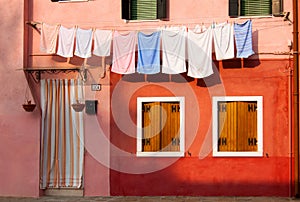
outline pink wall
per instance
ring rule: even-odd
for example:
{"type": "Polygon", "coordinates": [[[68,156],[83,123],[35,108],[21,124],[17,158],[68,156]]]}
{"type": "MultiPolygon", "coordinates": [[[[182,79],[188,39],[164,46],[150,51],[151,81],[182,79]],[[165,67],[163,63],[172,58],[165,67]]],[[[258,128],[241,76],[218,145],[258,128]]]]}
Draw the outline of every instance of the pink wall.
{"type": "MultiPolygon", "coordinates": [[[[261,60],[245,60],[245,68],[241,68],[238,62],[215,63],[222,77],[211,77],[204,80],[184,80],[179,76],[171,82],[159,79],[150,83],[146,82],[141,78],[136,82],[136,76],[123,78],[119,75],[107,73],[104,79],[100,78],[101,70],[111,64],[111,58],[107,58],[105,66],[97,56],[88,59],[87,64],[95,68],[88,69],[89,75],[86,85],[86,98],[99,100],[97,116],[85,116],[86,129],[85,186],[84,192],[85,196],[109,195],[257,195],[289,196],[290,171],[289,102],[288,97],[289,81],[288,68],[292,63],[288,59],[288,40],[292,40],[292,25],[280,18],[253,18],[253,44],[255,52],[260,54],[253,57],[261,60]],[[264,95],[264,158],[212,158],[210,149],[211,139],[210,127],[211,109],[211,96],[224,93],[228,95],[264,95]],[[136,145],[135,137],[136,96],[164,95],[173,94],[165,88],[172,88],[178,93],[184,92],[186,96],[187,120],[194,118],[194,122],[186,121],[186,131],[187,151],[192,154],[180,159],[148,159],[135,157],[136,145]],[[124,115],[119,112],[128,110],[131,118],[129,126],[122,132],[122,126],[116,125],[117,120],[124,115]],[[101,92],[90,92],[90,83],[103,83],[101,92]],[[143,170],[148,163],[158,169],[146,175],[143,170]],[[115,91],[120,99],[115,103],[111,102],[115,91]],[[115,105],[123,101],[129,102],[125,107],[115,105]],[[196,110],[200,110],[200,114],[194,114],[196,110]],[[128,90],[134,93],[129,96],[128,90]],[[200,105],[194,105],[195,101],[200,105]],[[135,91],[140,86],[144,86],[135,91]]],[[[2,71],[0,82],[4,87],[0,90],[2,97],[0,108],[0,129],[1,133],[0,150],[0,196],[39,196],[39,147],[40,113],[37,109],[32,113],[25,113],[22,108],[26,86],[26,80],[23,72],[15,70],[23,67],[54,67],[81,66],[84,60],[74,57],[69,61],[58,56],[41,54],[39,50],[39,33],[28,26],[24,26],[24,22],[30,20],[52,24],[60,24],[68,27],[76,25],[82,28],[137,30],[167,25],[184,25],[191,27],[202,23],[207,26],[214,22],[243,22],[247,19],[228,18],[228,0],[214,0],[208,1],[186,0],[182,6],[182,0],[170,0],[170,21],[138,22],[126,23],[120,19],[121,13],[120,0],[99,0],[77,3],[53,3],[49,0],[45,1],[37,0],[19,1],[2,1],[6,8],[0,13],[1,20],[1,65],[2,71]]],[[[38,101],[39,87],[30,80],[34,97],[38,101]]],[[[292,0],[284,0],[284,11],[292,11],[292,0]]],[[[44,74],[42,78],[53,77],[44,74]]],[[[66,77],[73,77],[78,75],[71,74],[66,77]]],[[[62,74],[55,77],[67,76],[62,74]]]]}
{"type": "Polygon", "coordinates": [[[33,113],[28,113],[23,110],[22,105],[24,101],[25,92],[27,84],[23,71],[15,71],[23,67],[24,41],[24,1],[17,0],[7,1],[1,0],[1,4],[5,5],[0,14],[1,21],[0,40],[0,66],[2,73],[0,76],[0,83],[2,87],[0,90],[1,97],[0,112],[0,166],[0,196],[32,196],[37,197],[39,194],[39,113],[36,109],[33,113]]]}

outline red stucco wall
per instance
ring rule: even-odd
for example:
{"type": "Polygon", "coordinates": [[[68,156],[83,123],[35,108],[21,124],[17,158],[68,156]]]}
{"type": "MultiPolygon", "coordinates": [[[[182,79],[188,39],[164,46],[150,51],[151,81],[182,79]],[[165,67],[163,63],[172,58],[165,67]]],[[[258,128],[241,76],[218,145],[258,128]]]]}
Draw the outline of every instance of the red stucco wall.
{"type": "Polygon", "coordinates": [[[164,76],[157,76],[157,81],[151,82],[138,81],[138,74],[131,80],[124,76],[121,80],[119,75],[112,75],[112,99],[125,99],[117,103],[125,103],[118,110],[112,109],[113,113],[111,125],[111,142],[129,155],[121,156],[119,152],[111,149],[111,171],[110,175],[112,195],[223,195],[288,196],[290,192],[291,163],[290,158],[289,111],[289,73],[287,69],[291,63],[287,60],[245,60],[243,68],[238,68],[239,64],[237,61],[219,65],[220,74],[203,80],[175,81],[162,81],[164,76]],[[175,158],[144,158],[135,156],[136,148],[135,130],[125,132],[120,130],[119,120],[114,118],[122,115],[123,111],[122,107],[127,108],[126,101],[129,97],[129,110],[132,121],[136,122],[136,96],[169,96],[173,94],[186,97],[185,125],[186,151],[185,157],[179,159],[175,158]],[[263,157],[212,157],[211,116],[211,98],[214,95],[243,96],[263,96],[263,157]],[[116,91],[118,96],[113,95],[116,91]]]}

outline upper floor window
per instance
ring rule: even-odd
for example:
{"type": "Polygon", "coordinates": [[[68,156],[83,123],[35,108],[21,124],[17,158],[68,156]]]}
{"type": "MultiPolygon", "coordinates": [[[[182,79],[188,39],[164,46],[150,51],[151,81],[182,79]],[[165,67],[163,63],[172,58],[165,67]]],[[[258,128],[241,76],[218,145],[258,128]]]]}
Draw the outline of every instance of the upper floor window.
{"type": "Polygon", "coordinates": [[[282,14],[282,4],[283,6],[282,0],[229,0],[229,16],[233,17],[244,16],[268,16],[272,15],[274,16],[278,16],[282,14]]]}
{"type": "Polygon", "coordinates": [[[131,20],[149,20],[162,19],[167,18],[167,0],[122,0],[122,19],[131,20]]]}

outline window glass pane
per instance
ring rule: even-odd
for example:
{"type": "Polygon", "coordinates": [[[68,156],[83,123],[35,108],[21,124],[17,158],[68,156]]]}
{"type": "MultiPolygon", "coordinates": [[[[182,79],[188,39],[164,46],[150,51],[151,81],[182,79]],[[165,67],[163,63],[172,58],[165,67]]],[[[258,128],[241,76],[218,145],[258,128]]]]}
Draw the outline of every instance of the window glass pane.
{"type": "Polygon", "coordinates": [[[241,16],[261,16],[268,15],[272,14],[272,0],[241,0],[241,16]]]}

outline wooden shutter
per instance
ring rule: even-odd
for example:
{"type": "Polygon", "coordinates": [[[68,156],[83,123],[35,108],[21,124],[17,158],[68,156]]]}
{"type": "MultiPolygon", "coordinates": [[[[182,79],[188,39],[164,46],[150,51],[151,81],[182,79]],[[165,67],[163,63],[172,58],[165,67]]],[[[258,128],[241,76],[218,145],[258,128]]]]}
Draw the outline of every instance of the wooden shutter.
{"type": "Polygon", "coordinates": [[[131,18],[131,0],[122,0],[121,4],[122,10],[122,19],[130,20],[131,18]]]}
{"type": "Polygon", "coordinates": [[[272,0],[240,0],[240,4],[241,8],[240,13],[241,11],[241,16],[261,16],[268,15],[272,14],[272,0]]]}
{"type": "Polygon", "coordinates": [[[161,105],[164,112],[161,113],[162,129],[161,133],[162,145],[162,150],[165,151],[180,151],[180,136],[179,132],[180,126],[180,107],[179,103],[172,102],[170,103],[163,102],[161,105]]]}
{"type": "Polygon", "coordinates": [[[236,102],[219,102],[219,110],[218,108],[219,114],[219,138],[218,143],[219,147],[219,151],[236,151],[237,149],[237,123],[236,102]]]}
{"type": "Polygon", "coordinates": [[[229,0],[229,16],[232,17],[238,17],[239,15],[239,0],[229,0]]]}
{"type": "Polygon", "coordinates": [[[218,151],[257,151],[257,102],[218,102],[218,129],[219,133],[218,146],[218,151]]]}
{"type": "Polygon", "coordinates": [[[283,12],[283,8],[282,4],[283,6],[282,0],[272,0],[272,14],[275,16],[281,16],[283,12]]]}
{"type": "Polygon", "coordinates": [[[167,17],[167,10],[168,4],[167,0],[157,0],[157,19],[166,19],[167,17]]]}
{"type": "Polygon", "coordinates": [[[142,122],[143,131],[142,152],[172,151],[180,151],[180,104],[176,102],[151,102],[149,103],[143,103],[143,118],[142,122]]]}
{"type": "Polygon", "coordinates": [[[159,102],[153,102],[151,103],[144,103],[143,106],[143,141],[142,145],[143,147],[143,151],[153,152],[161,150],[160,149],[160,133],[161,129],[160,118],[160,113],[161,115],[160,109],[159,102]]]}
{"type": "Polygon", "coordinates": [[[257,103],[255,102],[238,102],[238,151],[257,151],[257,103]]]}
{"type": "Polygon", "coordinates": [[[157,0],[132,0],[131,3],[131,18],[134,20],[151,20],[156,19],[157,15],[157,0]]]}

